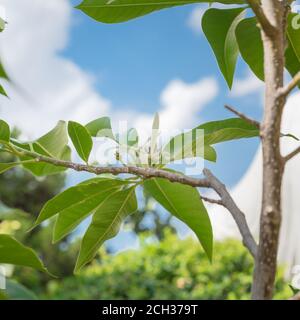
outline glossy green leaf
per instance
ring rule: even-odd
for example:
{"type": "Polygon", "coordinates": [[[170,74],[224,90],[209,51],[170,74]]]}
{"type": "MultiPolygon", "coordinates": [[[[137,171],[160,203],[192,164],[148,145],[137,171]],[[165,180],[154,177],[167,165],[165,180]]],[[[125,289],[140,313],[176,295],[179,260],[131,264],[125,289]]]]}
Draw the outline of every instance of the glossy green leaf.
{"type": "MultiPolygon", "coordinates": [[[[71,196],[75,196],[80,195],[80,201],[77,199],[71,200],[72,205],[69,205],[59,212],[57,218],[54,228],[53,237],[53,241],[56,242],[63,238],[71,232],[86,218],[91,214],[107,199],[123,185],[127,184],[127,181],[117,180],[107,180],[103,179],[98,181],[77,186],[76,190],[72,190],[71,196]]],[[[69,193],[66,193],[54,201],[59,207],[61,201],[68,200],[69,193]]],[[[51,205],[53,206],[53,201],[51,205]]]]}
{"type": "Polygon", "coordinates": [[[5,28],[6,24],[6,23],[0,16],[0,32],[3,32],[5,28]]]}
{"type": "Polygon", "coordinates": [[[199,157],[209,161],[216,162],[217,156],[215,149],[211,146],[207,144],[204,144],[204,139],[203,135],[197,136],[196,130],[190,133],[184,133],[173,138],[165,145],[161,154],[163,165],[177,160],[199,157]]]}
{"type": "Polygon", "coordinates": [[[89,132],[85,127],[78,123],[77,122],[69,121],[68,126],[68,131],[69,135],[78,154],[81,158],[83,160],[87,163],[93,146],[93,143],[92,138],[89,132]]]}
{"type": "MultiPolygon", "coordinates": [[[[8,279],[6,282],[6,288],[4,292],[4,299],[7,300],[38,300],[37,296],[30,290],[29,289],[13,280],[8,279]]],[[[1,297],[0,295],[0,299],[1,301],[1,297]]]]}
{"type": "Polygon", "coordinates": [[[131,128],[126,132],[122,134],[117,133],[115,137],[115,141],[119,144],[123,146],[127,146],[132,147],[137,146],[139,141],[139,138],[137,130],[135,128],[131,128]]]}
{"type": "Polygon", "coordinates": [[[242,119],[238,118],[232,118],[223,120],[210,122],[203,124],[194,129],[195,130],[199,129],[204,130],[205,135],[204,136],[205,145],[206,144],[212,145],[227,141],[236,140],[246,138],[251,138],[259,136],[259,129],[255,126],[249,123],[242,119]]]}
{"type": "Polygon", "coordinates": [[[113,193],[108,199],[103,202],[95,212],[91,223],[82,240],[81,247],[75,270],[77,272],[86,264],[91,261],[103,243],[107,240],[117,235],[124,219],[130,214],[137,210],[137,201],[135,193],[135,187],[113,193]]]}
{"type": "MultiPolygon", "coordinates": [[[[126,181],[115,179],[96,179],[91,180],[90,182],[86,182],[70,188],[64,191],[47,202],[42,209],[34,225],[34,227],[46,220],[58,214],[61,214],[61,220],[67,220],[73,223],[78,219],[80,219],[93,211],[102,200],[101,195],[102,193],[112,189],[120,187],[122,185],[127,183],[126,181]]],[[[68,223],[63,222],[61,225],[58,221],[56,228],[60,230],[55,233],[62,233],[61,229],[68,229],[64,226],[68,223]]]]}
{"type": "MultiPolygon", "coordinates": [[[[4,80],[8,81],[10,80],[5,70],[1,61],[0,59],[0,78],[4,79],[4,80]]],[[[0,85],[0,95],[2,95],[8,97],[8,96],[5,90],[1,84],[0,85]]]]}
{"type": "Polygon", "coordinates": [[[0,62],[0,78],[4,79],[9,81],[9,78],[6,71],[5,70],[1,61],[0,62]]]}
{"type": "Polygon", "coordinates": [[[145,181],[144,184],[145,190],[158,202],[167,210],[172,214],[191,228],[195,233],[210,260],[212,259],[213,245],[213,235],[211,223],[206,209],[196,188],[176,183],[172,183],[164,179],[156,178],[145,181]]]}
{"type": "Polygon", "coordinates": [[[217,9],[213,8],[206,11],[202,20],[202,29],[212,48],[216,57],[219,67],[230,89],[232,86],[237,60],[239,52],[235,33],[236,27],[243,18],[244,16],[245,9],[241,8],[233,9],[217,9]]]}
{"type": "Polygon", "coordinates": [[[93,137],[106,137],[115,140],[115,138],[112,129],[111,122],[110,118],[106,117],[104,117],[95,120],[89,123],[85,126],[86,128],[93,137]]]}
{"type": "Polygon", "coordinates": [[[286,55],[286,68],[291,75],[292,76],[294,77],[300,70],[300,61],[296,55],[289,40],[288,41],[288,46],[286,50],[285,57],[286,55]]]}
{"type": "Polygon", "coordinates": [[[0,83],[0,95],[2,95],[8,97],[8,96],[2,85],[0,83]]]}
{"type": "Polygon", "coordinates": [[[256,18],[248,18],[241,21],[238,25],[236,29],[236,36],[240,52],[243,58],[255,75],[264,82],[264,52],[260,29],[258,27],[256,18]]]}
{"type": "Polygon", "coordinates": [[[23,164],[20,162],[13,162],[11,163],[0,163],[0,174],[5,172],[17,166],[23,164]]]}
{"type": "Polygon", "coordinates": [[[9,126],[5,121],[1,120],[0,121],[0,140],[7,142],[11,141],[10,140],[10,130],[9,126]]]}
{"type": "Polygon", "coordinates": [[[105,0],[83,0],[77,8],[83,11],[83,12],[99,22],[110,23],[118,23],[123,22],[143,16],[159,10],[180,6],[191,4],[204,3],[210,3],[217,2],[225,4],[245,4],[245,0],[217,0],[219,1],[211,0],[115,0],[111,1],[105,0]]]}
{"type": "MultiPolygon", "coordinates": [[[[71,151],[68,145],[68,137],[66,125],[65,121],[60,121],[55,128],[48,133],[37,140],[32,142],[22,143],[12,140],[13,144],[22,149],[29,151],[33,151],[41,155],[57,159],[69,161],[71,160],[71,151]]],[[[23,166],[37,176],[41,176],[53,174],[61,172],[66,170],[66,168],[62,167],[55,166],[51,164],[43,163],[36,163],[25,165],[23,166]]],[[[26,156],[21,158],[21,160],[30,160],[30,157],[26,156]]]]}
{"type": "Polygon", "coordinates": [[[299,26],[296,28],[297,27],[292,25],[297,22],[299,24],[299,15],[293,13],[289,15],[288,19],[287,36],[288,44],[286,52],[286,67],[289,72],[291,76],[295,76],[300,70],[300,30],[299,26]]]}
{"type": "Polygon", "coordinates": [[[216,151],[210,146],[218,143],[245,138],[259,137],[259,131],[257,127],[239,118],[231,118],[231,119],[209,122],[199,126],[190,131],[172,138],[168,144],[164,148],[162,154],[164,159],[170,159],[170,161],[179,160],[184,158],[197,157],[204,157],[205,160],[216,161],[216,151]],[[184,136],[188,137],[187,142],[184,136]]]}
{"type": "Polygon", "coordinates": [[[135,146],[137,146],[139,141],[139,138],[137,130],[134,128],[132,128],[128,130],[127,135],[127,144],[132,147],[135,146]]]}
{"type": "Polygon", "coordinates": [[[32,163],[34,163],[34,160],[30,160],[26,161],[17,162],[5,163],[0,163],[0,174],[5,172],[15,167],[22,165],[26,165],[32,163]]]}
{"type": "MultiPolygon", "coordinates": [[[[257,18],[249,18],[240,22],[236,30],[236,35],[242,57],[252,70],[259,79],[264,80],[264,53],[260,30],[257,24],[257,18]]],[[[290,14],[288,18],[287,39],[286,60],[286,68],[291,75],[294,77],[296,73],[300,71],[300,29],[294,28],[292,25],[293,18],[297,17],[297,14],[290,14]]]]}
{"type": "Polygon", "coordinates": [[[36,254],[33,250],[23,245],[12,237],[4,234],[0,234],[0,264],[9,264],[30,267],[44,272],[48,272],[45,267],[36,254]]]}

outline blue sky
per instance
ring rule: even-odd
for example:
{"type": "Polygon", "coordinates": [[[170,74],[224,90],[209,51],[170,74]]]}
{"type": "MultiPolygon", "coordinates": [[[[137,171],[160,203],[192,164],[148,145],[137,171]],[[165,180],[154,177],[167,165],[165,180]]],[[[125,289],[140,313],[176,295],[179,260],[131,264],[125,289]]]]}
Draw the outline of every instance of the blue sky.
{"type": "MultiPolygon", "coordinates": [[[[199,122],[232,117],[222,106],[226,103],[231,104],[253,117],[257,118],[261,117],[261,96],[258,92],[237,98],[230,97],[228,88],[220,73],[212,52],[204,36],[191,30],[187,22],[191,13],[197,6],[191,5],[183,7],[166,10],[126,23],[113,25],[99,24],[77,10],[72,11],[72,30],[68,45],[61,54],[71,59],[94,76],[96,89],[113,102],[113,104],[124,110],[132,109],[140,111],[156,112],[159,105],[159,97],[162,90],[171,79],[178,78],[191,83],[203,77],[215,77],[220,88],[220,92],[215,99],[206,106],[199,117],[199,122]]],[[[258,144],[257,139],[228,143],[217,147],[219,159],[217,164],[211,166],[219,177],[232,186],[238,181],[247,168],[252,159],[258,144]]],[[[243,62],[239,61],[236,75],[238,79],[246,77],[248,71],[246,66],[243,62]]],[[[81,1],[72,1],[75,5],[81,1]]]]}
{"type": "MultiPolygon", "coordinates": [[[[109,25],[98,23],[70,5],[80,4],[80,0],[54,0],[48,3],[32,0],[2,0],[7,12],[8,25],[3,37],[2,57],[12,78],[20,85],[27,96],[21,97],[19,93],[8,89],[11,101],[2,101],[0,112],[6,121],[21,128],[28,138],[32,139],[53,127],[58,120],[75,120],[83,123],[101,116],[108,115],[118,119],[131,120],[138,118],[147,119],[157,111],[161,112],[165,111],[165,119],[182,109],[172,126],[180,126],[181,118],[188,114],[193,121],[193,126],[208,121],[233,117],[230,113],[224,109],[223,104],[230,104],[254,118],[261,118],[262,93],[254,85],[247,66],[240,60],[237,67],[236,80],[237,87],[242,86],[242,90],[235,89],[235,94],[231,94],[220,72],[210,47],[203,34],[192,29],[188,22],[197,8],[207,8],[207,5],[192,5],[164,10],[126,23],[109,25]],[[211,95],[199,83],[206,79],[213,79],[217,92],[203,102],[198,96],[195,103],[200,105],[185,112],[184,96],[176,98],[176,91],[174,97],[174,81],[179,81],[175,87],[179,94],[187,93],[187,101],[191,95],[190,88],[197,84],[204,97],[211,95]],[[167,102],[162,99],[164,92],[167,97],[167,102]]],[[[252,160],[258,145],[257,139],[244,141],[232,142],[217,146],[218,156],[217,164],[207,164],[228,186],[234,186],[244,174],[252,160]]],[[[182,119],[182,127],[177,129],[192,129],[187,126],[191,119],[182,119]]],[[[201,27],[201,18],[193,20],[195,25],[201,27]]]]}

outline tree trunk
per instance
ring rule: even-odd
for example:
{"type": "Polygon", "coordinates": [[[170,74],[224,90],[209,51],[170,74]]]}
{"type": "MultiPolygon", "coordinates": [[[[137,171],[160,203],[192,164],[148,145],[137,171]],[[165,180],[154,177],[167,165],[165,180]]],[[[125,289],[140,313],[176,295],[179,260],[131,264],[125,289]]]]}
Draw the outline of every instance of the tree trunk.
{"type": "Polygon", "coordinates": [[[260,222],[260,235],[258,252],[255,261],[254,278],[252,290],[252,299],[259,300],[272,299],[277,266],[277,258],[280,228],[281,224],[281,191],[282,179],[284,168],[282,157],[280,151],[280,130],[285,99],[278,94],[280,88],[282,88],[284,80],[285,52],[285,12],[283,2],[276,0],[262,0],[262,7],[268,19],[276,29],[262,31],[262,35],[264,46],[265,70],[265,80],[266,84],[264,116],[261,128],[261,134],[263,154],[263,191],[262,208],[260,222]]]}

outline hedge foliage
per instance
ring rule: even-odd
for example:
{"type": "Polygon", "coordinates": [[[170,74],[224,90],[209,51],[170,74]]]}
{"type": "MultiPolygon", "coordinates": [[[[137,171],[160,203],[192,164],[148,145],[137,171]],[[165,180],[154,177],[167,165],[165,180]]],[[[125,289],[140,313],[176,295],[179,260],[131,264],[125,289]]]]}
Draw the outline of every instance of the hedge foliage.
{"type": "MultiPolygon", "coordinates": [[[[44,298],[57,299],[249,299],[253,267],[252,258],[240,243],[235,240],[229,240],[215,244],[213,263],[210,263],[198,243],[191,238],[179,241],[174,234],[168,233],[164,239],[160,242],[145,240],[141,241],[140,249],[127,251],[114,256],[101,252],[97,260],[85,269],[76,277],[71,277],[60,280],[51,281],[48,285],[44,298]]],[[[275,299],[286,299],[292,295],[290,288],[283,278],[281,271],[277,278],[275,299]]]]}

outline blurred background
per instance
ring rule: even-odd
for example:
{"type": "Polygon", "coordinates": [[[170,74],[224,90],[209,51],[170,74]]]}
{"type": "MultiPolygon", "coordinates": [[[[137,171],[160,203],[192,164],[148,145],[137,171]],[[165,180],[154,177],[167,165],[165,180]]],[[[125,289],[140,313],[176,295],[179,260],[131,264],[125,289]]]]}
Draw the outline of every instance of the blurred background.
{"type": "MultiPolygon", "coordinates": [[[[116,25],[99,24],[72,7],[81,1],[55,0],[0,0],[0,6],[5,8],[7,28],[0,38],[0,55],[12,80],[12,85],[7,84],[8,99],[0,97],[0,117],[15,127],[14,136],[23,139],[34,139],[48,131],[60,120],[74,120],[83,123],[104,116],[111,116],[114,126],[120,121],[127,121],[139,130],[151,127],[154,112],[159,112],[163,129],[190,129],[204,122],[232,117],[222,106],[226,103],[259,120],[262,114],[264,84],[251,74],[244,62],[239,61],[233,90],[229,90],[219,71],[214,57],[201,29],[201,17],[208,5],[192,5],[159,12],[127,23],[116,25]]],[[[0,176],[0,232],[10,233],[38,251],[50,271],[60,278],[54,279],[35,271],[17,268],[11,270],[11,293],[16,296],[26,294],[32,298],[69,299],[165,299],[242,299],[249,298],[252,268],[251,258],[240,243],[236,228],[227,212],[214,206],[207,207],[212,219],[216,241],[214,263],[210,264],[186,227],[167,214],[149,198],[139,204],[139,211],[127,220],[120,235],[108,242],[95,261],[78,276],[73,276],[73,268],[78,250],[79,238],[87,223],[82,225],[73,235],[58,245],[51,244],[52,225],[44,225],[30,233],[25,233],[46,201],[62,190],[85,179],[86,175],[71,172],[38,180],[20,169],[14,169],[0,176]]],[[[205,163],[231,190],[234,197],[245,212],[253,232],[257,233],[260,201],[260,151],[258,139],[226,143],[217,146],[218,160],[216,164],[205,163]]],[[[276,299],[292,296],[288,284],[291,267],[300,262],[300,216],[299,182],[300,166],[293,161],[287,171],[284,189],[284,222],[280,252],[281,271],[278,277],[276,299]]],[[[300,95],[296,93],[290,100],[284,122],[284,131],[300,137],[300,129],[298,123],[300,95]]],[[[296,144],[292,141],[284,141],[283,150],[287,152],[296,144]]],[[[1,162],[13,159],[1,158],[1,162]]]]}

